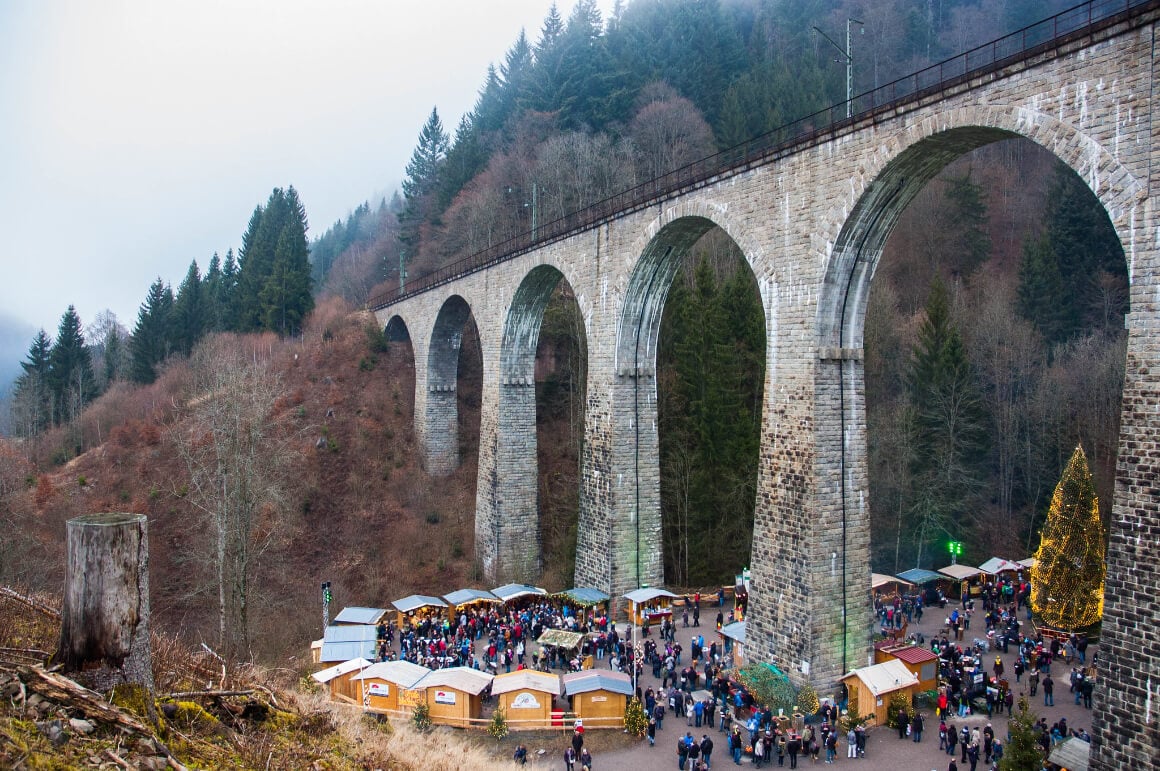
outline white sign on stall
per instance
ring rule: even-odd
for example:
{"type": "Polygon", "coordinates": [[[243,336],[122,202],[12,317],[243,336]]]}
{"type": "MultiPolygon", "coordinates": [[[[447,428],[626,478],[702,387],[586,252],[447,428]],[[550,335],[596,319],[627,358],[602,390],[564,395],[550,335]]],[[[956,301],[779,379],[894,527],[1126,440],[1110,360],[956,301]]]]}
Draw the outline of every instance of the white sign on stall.
{"type": "Polygon", "coordinates": [[[434,699],[435,703],[452,705],[456,704],[456,692],[450,691],[436,690],[434,699]]]}
{"type": "Polygon", "coordinates": [[[511,708],[516,709],[537,709],[541,706],[533,693],[527,692],[520,692],[513,700],[511,704],[511,708]]]}

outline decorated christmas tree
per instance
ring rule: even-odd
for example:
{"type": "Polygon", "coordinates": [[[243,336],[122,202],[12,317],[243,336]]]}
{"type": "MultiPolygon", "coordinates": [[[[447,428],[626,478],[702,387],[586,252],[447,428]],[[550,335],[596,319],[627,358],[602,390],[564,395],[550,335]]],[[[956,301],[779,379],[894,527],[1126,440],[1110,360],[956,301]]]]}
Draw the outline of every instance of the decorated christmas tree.
{"type": "Polygon", "coordinates": [[[999,764],[1000,771],[1037,771],[1043,767],[1043,756],[1038,743],[1038,731],[1035,725],[1038,716],[1030,710],[1027,696],[1020,696],[1018,710],[1008,723],[1009,738],[1004,749],[1003,757],[999,764]]]}
{"type": "Polygon", "coordinates": [[[1093,624],[1101,618],[1104,588],[1106,539],[1098,507],[1098,502],[1085,454],[1081,446],[1077,446],[1055,490],[1031,571],[1032,594],[1031,598],[1033,611],[1049,626],[1063,630],[1072,630],[1093,624]]]}

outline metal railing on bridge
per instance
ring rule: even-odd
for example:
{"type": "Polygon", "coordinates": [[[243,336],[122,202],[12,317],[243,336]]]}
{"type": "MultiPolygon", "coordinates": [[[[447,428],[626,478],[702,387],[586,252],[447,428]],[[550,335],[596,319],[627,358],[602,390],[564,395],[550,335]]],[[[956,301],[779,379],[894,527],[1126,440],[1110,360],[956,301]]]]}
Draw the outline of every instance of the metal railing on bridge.
{"type": "Polygon", "coordinates": [[[706,185],[716,179],[767,163],[817,139],[937,95],[964,82],[1048,52],[1159,7],[1160,0],[1092,0],[852,98],[849,118],[845,101],[767,132],[750,140],[643,183],[529,231],[410,280],[406,286],[385,291],[368,299],[370,310],[380,310],[400,300],[521,255],[530,250],[589,229],[603,222],[643,209],[660,200],[706,185]]]}

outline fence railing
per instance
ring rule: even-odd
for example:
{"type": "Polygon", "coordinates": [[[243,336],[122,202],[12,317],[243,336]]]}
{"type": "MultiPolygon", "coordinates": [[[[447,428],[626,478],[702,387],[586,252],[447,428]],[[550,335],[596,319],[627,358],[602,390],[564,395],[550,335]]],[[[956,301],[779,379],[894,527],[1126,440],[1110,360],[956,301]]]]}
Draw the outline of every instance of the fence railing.
{"type": "Polygon", "coordinates": [[[606,220],[628,214],[675,194],[709,184],[714,179],[772,161],[799,147],[854,125],[936,95],[968,80],[1055,50],[1073,41],[1145,13],[1160,5],[1160,0],[1090,0],[1068,10],[852,98],[849,118],[845,101],[626,190],[529,231],[410,280],[406,287],[396,287],[368,299],[370,310],[379,310],[400,300],[521,255],[530,250],[589,229],[606,220]]]}

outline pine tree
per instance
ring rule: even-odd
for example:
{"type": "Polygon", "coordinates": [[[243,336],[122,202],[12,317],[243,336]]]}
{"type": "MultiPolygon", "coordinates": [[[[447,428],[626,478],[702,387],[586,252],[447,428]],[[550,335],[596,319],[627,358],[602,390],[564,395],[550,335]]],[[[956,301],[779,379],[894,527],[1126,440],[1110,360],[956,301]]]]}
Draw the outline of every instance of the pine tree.
{"type": "Polygon", "coordinates": [[[51,340],[45,331],[41,328],[30,346],[26,361],[21,362],[22,372],[15,382],[14,409],[22,434],[29,437],[39,434],[54,422],[53,403],[49,381],[51,366],[50,362],[51,340]]]}
{"type": "Polygon", "coordinates": [[[49,386],[56,405],[57,420],[71,420],[77,417],[86,404],[96,396],[96,383],[93,373],[90,353],[86,347],[81,322],[74,306],[70,305],[61,319],[57,335],[49,356],[50,365],[49,386]]]}
{"type": "Polygon", "coordinates": [[[1077,445],[1055,490],[1036,554],[1036,564],[1031,568],[1032,608],[1050,627],[1069,631],[1088,626],[1098,621],[1102,615],[1105,569],[1106,538],[1093,482],[1082,446],[1077,445]]]}
{"type": "Polygon", "coordinates": [[[292,185],[284,194],[284,218],[279,227],[270,274],[261,289],[258,298],[261,310],[262,328],[278,332],[282,336],[295,335],[300,331],[303,321],[313,307],[308,247],[306,237],[306,214],[292,185]]]}
{"type": "Polygon", "coordinates": [[[436,108],[433,108],[419,135],[419,141],[405,169],[406,177],[403,182],[404,208],[399,217],[400,229],[400,239],[413,259],[419,244],[419,229],[421,224],[434,208],[433,195],[437,190],[449,147],[449,139],[445,132],[436,108]]]}
{"type": "Polygon", "coordinates": [[[205,292],[196,261],[192,261],[185,277],[180,285],[174,302],[171,328],[175,349],[183,355],[188,356],[194,346],[203,336],[206,327],[205,314],[205,292]]]}
{"type": "Polygon", "coordinates": [[[1027,697],[1021,696],[1018,703],[1018,709],[1008,723],[1009,738],[1004,747],[1003,756],[999,764],[1000,771],[1039,771],[1043,765],[1043,756],[1038,742],[1037,715],[1031,711],[1027,697]]]}
{"type": "Polygon", "coordinates": [[[987,209],[982,186],[971,178],[970,169],[963,176],[950,178],[946,197],[950,205],[949,240],[947,251],[950,255],[944,255],[944,262],[949,262],[953,274],[965,277],[970,275],[990,256],[991,242],[987,229],[987,209]]]}
{"type": "Polygon", "coordinates": [[[961,335],[951,320],[948,293],[941,281],[935,280],[926,307],[926,317],[919,331],[919,340],[912,353],[908,387],[918,445],[912,470],[921,494],[912,504],[916,527],[917,562],[921,563],[926,541],[941,534],[961,535],[962,519],[968,512],[981,485],[982,471],[988,445],[982,400],[973,376],[961,335]]]}
{"type": "Polygon", "coordinates": [[[143,384],[152,383],[156,378],[158,367],[172,351],[172,342],[170,332],[170,319],[174,300],[171,288],[159,277],[151,285],[146,298],[139,309],[137,321],[130,340],[130,378],[135,382],[143,384]]]}

